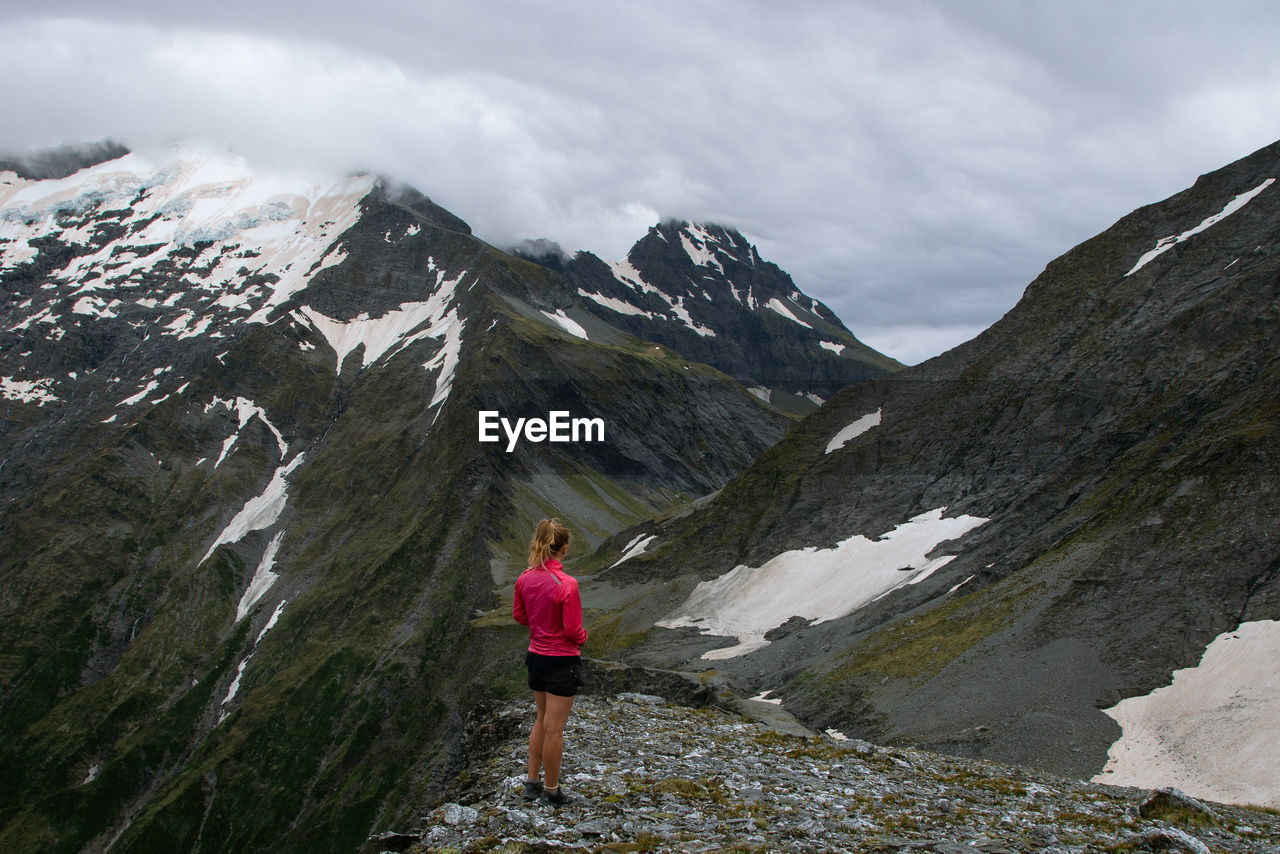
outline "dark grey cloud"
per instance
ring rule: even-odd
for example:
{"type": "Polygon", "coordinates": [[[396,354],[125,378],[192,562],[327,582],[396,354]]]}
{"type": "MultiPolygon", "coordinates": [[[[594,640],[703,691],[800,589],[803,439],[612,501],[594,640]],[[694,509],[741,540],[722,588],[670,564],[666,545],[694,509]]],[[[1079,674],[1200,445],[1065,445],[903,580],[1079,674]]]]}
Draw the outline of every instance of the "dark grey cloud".
{"type": "Polygon", "coordinates": [[[470,222],[479,235],[501,245],[539,236],[615,259],[652,223],[669,216],[719,221],[741,228],[804,289],[830,304],[859,337],[911,363],[970,337],[1005,313],[1046,262],[1134,208],[1187,187],[1195,177],[1276,139],[1280,102],[1279,8],[1265,2],[1063,2],[751,2],[363,3],[306,2],[72,2],[6,12],[0,28],[0,149],[11,151],[111,136],[143,149],[193,137],[224,145],[274,169],[375,169],[411,183],[470,222]]]}

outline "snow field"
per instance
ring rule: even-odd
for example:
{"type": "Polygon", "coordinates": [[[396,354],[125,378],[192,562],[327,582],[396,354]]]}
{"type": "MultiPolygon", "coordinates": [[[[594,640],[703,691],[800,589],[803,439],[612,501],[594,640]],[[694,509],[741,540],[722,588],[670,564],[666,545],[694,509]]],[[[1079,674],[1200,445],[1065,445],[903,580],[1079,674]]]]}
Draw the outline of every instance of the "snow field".
{"type": "Polygon", "coordinates": [[[1280,808],[1280,673],[1280,621],[1244,622],[1234,631],[1221,634],[1207,646],[1198,666],[1174,671],[1171,683],[1144,696],[1128,698],[1103,711],[1121,726],[1124,734],[1110,748],[1107,765],[1093,782],[1148,788],[1174,786],[1196,797],[1221,802],[1280,808]]]}
{"type": "Polygon", "coordinates": [[[842,617],[904,585],[919,583],[956,556],[927,557],[941,543],[958,538],[990,520],[966,515],[944,519],[945,506],[917,515],[875,540],[857,534],[828,549],[813,547],[784,552],[756,568],[740,565],[719,578],[699,584],[684,603],[656,624],[671,628],[687,626],[700,629],[704,634],[738,638],[738,645],[704,652],[703,659],[727,659],[767,646],[764,634],[796,615],[817,623],[842,617]]]}
{"type": "MultiPolygon", "coordinates": [[[[131,229],[127,240],[112,241],[96,252],[74,258],[54,274],[56,298],[78,296],[73,313],[110,317],[124,304],[122,299],[104,300],[91,294],[109,290],[114,297],[144,286],[144,274],[186,248],[202,245],[198,257],[184,261],[180,289],[162,301],[144,293],[134,302],[159,314],[156,325],[180,337],[192,337],[229,322],[265,322],[268,313],[301,289],[315,273],[345,257],[333,242],[360,217],[360,201],[375,185],[372,175],[350,176],[322,184],[304,176],[253,172],[240,157],[180,146],[167,161],[155,164],[136,152],[57,180],[0,182],[0,266],[13,267],[37,256],[29,241],[51,235],[69,244],[88,245],[94,234],[92,224],[63,228],[57,219],[87,212],[93,205],[130,211],[119,223],[131,229]],[[229,290],[253,275],[276,278],[233,293],[229,290]],[[181,300],[185,301],[181,312],[164,312],[181,300]]],[[[36,317],[30,316],[14,329],[26,328],[36,317]]],[[[39,320],[56,324],[57,318],[44,315],[39,320]]]]}

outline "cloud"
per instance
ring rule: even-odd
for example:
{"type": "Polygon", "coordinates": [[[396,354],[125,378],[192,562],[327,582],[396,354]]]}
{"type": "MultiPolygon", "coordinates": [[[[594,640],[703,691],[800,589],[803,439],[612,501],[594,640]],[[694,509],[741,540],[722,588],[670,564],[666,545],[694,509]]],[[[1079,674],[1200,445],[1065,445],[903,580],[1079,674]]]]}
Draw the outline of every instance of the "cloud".
{"type": "Polygon", "coordinates": [[[1184,5],[1075,3],[1057,6],[994,2],[815,3],[796,8],[754,1],[689,4],[616,2],[409,4],[372,0],[359,8],[318,0],[304,5],[233,0],[197,6],[136,1],[111,4],[68,2],[57,19],[32,12],[0,26],[0,102],[6,104],[0,151],[111,137],[143,149],[194,137],[225,145],[268,168],[379,171],[416,186],[499,246],[538,237],[614,259],[664,216],[711,220],[739,227],[806,290],[829,304],[861,338],[905,342],[887,351],[907,362],[963,329],[981,329],[1009,309],[1046,262],[1130,211],[1189,185],[1194,178],[1275,139],[1280,60],[1266,36],[1279,13],[1266,4],[1227,3],[1233,14],[1184,5]]]}

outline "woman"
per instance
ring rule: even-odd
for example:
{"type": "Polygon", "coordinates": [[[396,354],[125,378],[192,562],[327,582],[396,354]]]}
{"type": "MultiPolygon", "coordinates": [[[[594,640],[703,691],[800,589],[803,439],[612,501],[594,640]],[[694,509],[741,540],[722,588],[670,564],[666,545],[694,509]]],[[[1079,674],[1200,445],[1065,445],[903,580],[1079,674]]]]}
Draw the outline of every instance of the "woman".
{"type": "Polygon", "coordinates": [[[526,658],[529,685],[534,692],[537,714],[530,736],[528,751],[528,774],[525,782],[524,799],[558,807],[569,800],[560,789],[559,780],[563,748],[563,729],[572,708],[574,697],[582,683],[580,649],[587,639],[577,581],[564,572],[562,562],[568,550],[571,537],[567,528],[556,519],[543,519],[538,525],[530,545],[529,566],[516,582],[513,605],[514,620],[530,628],[530,641],[526,658]]]}

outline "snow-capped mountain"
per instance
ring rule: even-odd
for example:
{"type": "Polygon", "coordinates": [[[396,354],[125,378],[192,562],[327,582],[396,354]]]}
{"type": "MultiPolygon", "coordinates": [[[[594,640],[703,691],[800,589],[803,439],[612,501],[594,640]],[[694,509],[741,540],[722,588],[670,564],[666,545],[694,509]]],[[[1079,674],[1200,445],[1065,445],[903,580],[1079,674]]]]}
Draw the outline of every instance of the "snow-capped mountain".
{"type": "Polygon", "coordinates": [[[600,551],[611,601],[635,595],[614,617],[631,632],[650,630],[622,653],[636,662],[676,669],[713,669],[782,704],[818,729],[996,759],[1127,785],[1173,785],[1210,799],[1280,806],[1275,729],[1280,711],[1280,480],[1280,201],[1280,142],[1200,179],[1186,191],[1135,212],[1048,265],[1013,310],[979,337],[927,363],[840,392],[703,506],[680,518],[649,523],[615,536],[600,551]]]}
{"type": "Polygon", "coordinates": [[[587,252],[566,260],[553,250],[529,255],[563,273],[586,301],[582,307],[606,322],[667,346],[689,359],[705,362],[732,375],[763,399],[807,411],[850,383],[898,370],[903,366],[860,343],[824,304],[803,294],[784,271],[763,259],[742,234],[717,225],[669,221],[652,228],[622,260],[607,263],[587,252]]]}
{"type": "MultiPolygon", "coordinates": [[[[470,704],[515,686],[521,645],[513,630],[471,617],[501,604],[537,518],[563,515],[587,551],[619,530],[715,490],[781,437],[796,420],[726,373],[627,323],[628,311],[657,313],[654,294],[619,283],[613,311],[563,274],[490,246],[424,196],[364,175],[322,177],[267,173],[234,156],[188,147],[156,160],[106,147],[95,157],[59,157],[34,172],[6,160],[0,181],[0,764],[0,840],[14,851],[59,845],[68,850],[356,850],[372,828],[406,820],[449,781],[461,740],[460,713],[470,704]]],[[[814,344],[798,374],[828,377],[830,351],[814,344]]],[[[727,326],[708,338],[708,355],[737,346],[727,326]]],[[[823,340],[847,341],[834,321],[822,329],[823,340]]]]}

